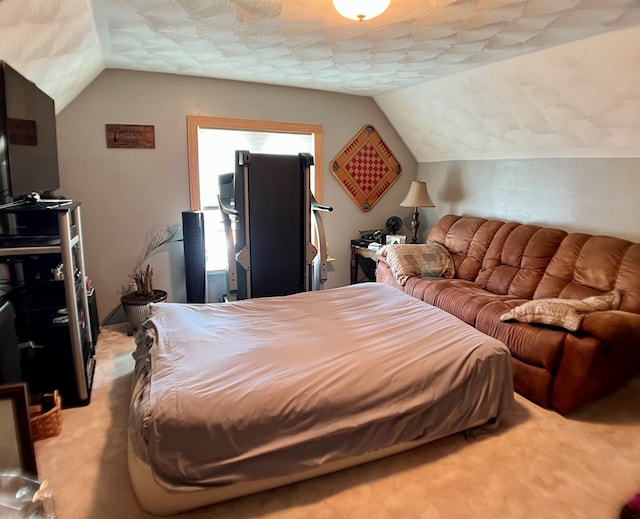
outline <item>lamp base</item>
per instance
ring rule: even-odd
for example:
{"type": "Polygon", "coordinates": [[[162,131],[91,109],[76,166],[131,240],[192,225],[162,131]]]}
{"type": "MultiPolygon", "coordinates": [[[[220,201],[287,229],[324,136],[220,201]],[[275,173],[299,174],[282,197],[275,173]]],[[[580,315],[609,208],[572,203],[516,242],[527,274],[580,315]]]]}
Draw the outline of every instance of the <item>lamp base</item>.
{"type": "Polygon", "coordinates": [[[416,245],[417,241],[417,235],[418,229],[420,225],[419,218],[419,212],[417,207],[416,207],[413,214],[412,223],[411,221],[412,234],[411,243],[416,245]]]}

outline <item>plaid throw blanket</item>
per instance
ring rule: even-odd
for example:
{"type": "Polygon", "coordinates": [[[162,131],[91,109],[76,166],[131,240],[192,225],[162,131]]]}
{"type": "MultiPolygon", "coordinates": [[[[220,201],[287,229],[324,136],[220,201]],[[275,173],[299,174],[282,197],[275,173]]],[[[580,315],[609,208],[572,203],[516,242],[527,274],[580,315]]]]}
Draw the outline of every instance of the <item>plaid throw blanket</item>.
{"type": "Polygon", "coordinates": [[[448,250],[439,243],[429,241],[424,244],[402,244],[386,245],[380,248],[377,254],[388,264],[398,285],[404,286],[408,278],[412,276],[427,276],[453,278],[455,270],[454,263],[448,250]]]}

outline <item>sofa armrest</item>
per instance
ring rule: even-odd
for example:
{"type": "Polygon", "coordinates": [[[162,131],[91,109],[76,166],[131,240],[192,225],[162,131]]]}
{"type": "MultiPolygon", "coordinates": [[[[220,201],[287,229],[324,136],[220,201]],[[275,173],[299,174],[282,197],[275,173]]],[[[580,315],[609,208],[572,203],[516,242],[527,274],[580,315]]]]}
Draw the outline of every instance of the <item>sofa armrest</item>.
{"type": "Polygon", "coordinates": [[[581,328],[582,334],[568,334],[564,349],[553,385],[551,400],[551,406],[560,412],[565,414],[614,390],[640,371],[640,314],[615,310],[593,312],[584,316],[581,328]]]}
{"type": "Polygon", "coordinates": [[[615,310],[609,311],[599,311],[586,314],[583,318],[581,326],[581,331],[593,336],[606,344],[633,345],[640,348],[640,314],[615,310]]]}
{"type": "Polygon", "coordinates": [[[403,287],[397,283],[390,267],[382,256],[378,256],[378,260],[376,270],[376,281],[378,282],[387,284],[403,292],[403,287]]]}

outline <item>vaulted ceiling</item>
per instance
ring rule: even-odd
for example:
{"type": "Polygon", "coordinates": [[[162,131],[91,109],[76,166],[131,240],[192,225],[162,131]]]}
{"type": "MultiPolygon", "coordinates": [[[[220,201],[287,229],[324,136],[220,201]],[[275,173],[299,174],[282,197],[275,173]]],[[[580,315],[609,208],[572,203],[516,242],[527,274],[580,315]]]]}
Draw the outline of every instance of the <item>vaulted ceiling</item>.
{"type": "MultiPolygon", "coordinates": [[[[58,112],[63,108],[105,68],[115,68],[221,78],[309,88],[375,97],[396,128],[409,125],[413,108],[420,109],[415,97],[428,85],[465,72],[544,49],[550,49],[598,35],[640,25],[640,2],[636,0],[393,0],[388,10],[376,19],[363,22],[350,21],[337,14],[329,0],[0,0],[0,56],[35,82],[55,99],[58,112]],[[395,119],[391,111],[403,113],[406,120],[395,119]]],[[[432,142],[428,146],[409,138],[410,146],[419,160],[427,158],[439,144],[432,142]]]]}

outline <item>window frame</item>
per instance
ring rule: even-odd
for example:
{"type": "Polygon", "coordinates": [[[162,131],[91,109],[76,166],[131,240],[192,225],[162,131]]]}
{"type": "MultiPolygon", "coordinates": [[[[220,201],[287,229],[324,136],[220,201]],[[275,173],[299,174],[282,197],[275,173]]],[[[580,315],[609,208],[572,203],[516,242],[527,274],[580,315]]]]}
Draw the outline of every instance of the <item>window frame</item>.
{"type": "Polygon", "coordinates": [[[318,124],[246,119],[193,115],[187,115],[187,124],[188,167],[189,175],[190,201],[191,210],[201,210],[200,195],[199,168],[198,128],[206,128],[236,130],[310,134],[314,136],[314,174],[312,180],[312,190],[316,200],[321,204],[322,196],[322,136],[323,126],[318,124]]]}

